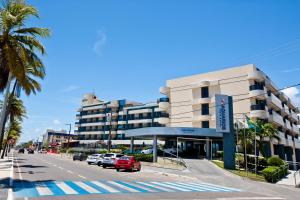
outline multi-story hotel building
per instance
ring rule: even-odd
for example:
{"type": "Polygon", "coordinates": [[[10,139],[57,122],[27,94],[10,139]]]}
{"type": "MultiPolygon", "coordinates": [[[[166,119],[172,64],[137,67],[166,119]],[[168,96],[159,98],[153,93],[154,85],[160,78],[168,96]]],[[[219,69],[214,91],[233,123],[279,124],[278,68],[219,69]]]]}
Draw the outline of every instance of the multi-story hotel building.
{"type": "MultiPolygon", "coordinates": [[[[126,100],[120,100],[104,102],[97,99],[93,94],[89,94],[84,97],[82,101],[82,105],[78,112],[76,125],[78,128],[77,132],[81,143],[88,143],[102,141],[107,141],[110,129],[112,137],[112,144],[130,144],[129,138],[125,138],[125,132],[132,132],[133,135],[148,136],[155,132],[161,131],[160,136],[171,146],[176,147],[176,142],[181,133],[190,138],[194,137],[204,141],[186,141],[181,144],[182,149],[188,152],[203,155],[208,155],[205,149],[208,149],[208,140],[217,142],[211,144],[215,147],[215,151],[222,148],[221,140],[222,135],[215,133],[216,122],[215,119],[215,94],[225,94],[233,97],[233,104],[234,120],[243,122],[246,115],[254,121],[258,119],[270,122],[277,128],[278,132],[279,140],[273,138],[270,143],[266,141],[265,146],[265,150],[268,156],[273,155],[278,155],[283,159],[300,162],[300,156],[299,117],[298,118],[299,110],[295,104],[274,84],[268,76],[254,65],[253,64],[211,72],[168,80],[166,86],[160,88],[160,92],[166,96],[153,103],[147,104],[143,104],[126,100]],[[192,130],[187,128],[200,128],[192,130]],[[205,130],[201,128],[210,128],[205,130]]],[[[135,140],[135,144],[153,144],[148,140],[135,140]]]]}
{"type": "Polygon", "coordinates": [[[215,94],[223,94],[233,96],[233,108],[235,120],[243,121],[244,114],[254,120],[259,119],[270,122],[276,126],[280,140],[272,139],[271,141],[272,145],[270,147],[266,142],[266,150],[269,155],[278,155],[282,158],[291,161],[300,161],[299,118],[297,114],[299,114],[299,110],[295,104],[274,84],[268,76],[254,65],[250,64],[245,66],[230,68],[222,70],[184,77],[171,80],[168,80],[165,87],[160,88],[160,92],[168,96],[169,100],[170,127],[187,127],[216,128],[215,113],[215,94]]]}
{"type": "MultiPolygon", "coordinates": [[[[169,122],[169,116],[167,112],[168,98],[161,98],[155,103],[144,104],[132,101],[124,100],[102,101],[97,98],[94,94],[87,94],[83,97],[81,108],[77,111],[79,112],[76,116],[77,120],[75,124],[76,130],[80,144],[99,144],[103,143],[107,144],[110,132],[111,136],[112,145],[119,144],[128,144],[131,142],[125,136],[125,130],[149,127],[159,127],[167,125],[169,122]]],[[[136,144],[148,144],[152,141],[146,140],[137,140],[136,144]]]]}

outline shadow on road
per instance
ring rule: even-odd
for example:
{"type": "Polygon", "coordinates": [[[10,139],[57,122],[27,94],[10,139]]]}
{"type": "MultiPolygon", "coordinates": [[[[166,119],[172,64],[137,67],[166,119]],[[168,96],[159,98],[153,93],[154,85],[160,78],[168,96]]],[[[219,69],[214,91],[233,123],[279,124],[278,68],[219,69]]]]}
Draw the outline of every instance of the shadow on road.
{"type": "Polygon", "coordinates": [[[20,168],[49,168],[47,166],[37,165],[19,165],[20,168]]]}

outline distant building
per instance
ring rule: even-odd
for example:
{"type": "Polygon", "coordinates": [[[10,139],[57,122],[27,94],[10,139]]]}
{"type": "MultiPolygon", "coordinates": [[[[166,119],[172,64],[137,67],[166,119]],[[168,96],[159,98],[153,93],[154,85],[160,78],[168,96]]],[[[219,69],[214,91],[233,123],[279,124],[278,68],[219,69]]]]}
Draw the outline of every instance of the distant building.
{"type": "MultiPolygon", "coordinates": [[[[47,145],[52,146],[60,146],[63,142],[67,142],[69,137],[69,133],[65,130],[58,131],[56,130],[51,130],[49,128],[43,136],[43,145],[49,144],[47,145]]],[[[75,139],[75,135],[71,134],[70,137],[70,141],[73,141],[75,139]]]]}
{"type": "MultiPolygon", "coordinates": [[[[125,100],[101,101],[93,94],[86,94],[82,100],[82,104],[78,111],[79,112],[76,116],[77,121],[74,126],[78,129],[74,132],[78,134],[78,139],[82,145],[87,144],[95,144],[95,146],[102,143],[107,144],[110,131],[111,134],[112,145],[122,144],[129,145],[130,143],[130,139],[125,137],[125,130],[138,128],[153,127],[158,127],[165,126],[169,121],[169,116],[166,110],[163,106],[163,103],[168,101],[168,98],[162,98],[158,100],[158,102],[146,104],[125,100]]],[[[136,140],[135,144],[153,144],[148,140],[136,140]]]]}

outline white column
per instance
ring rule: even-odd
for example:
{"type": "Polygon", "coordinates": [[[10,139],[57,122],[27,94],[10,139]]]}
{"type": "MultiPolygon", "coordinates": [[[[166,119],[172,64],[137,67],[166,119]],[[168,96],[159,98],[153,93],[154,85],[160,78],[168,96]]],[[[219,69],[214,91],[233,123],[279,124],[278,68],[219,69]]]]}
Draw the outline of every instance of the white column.
{"type": "Polygon", "coordinates": [[[153,162],[157,162],[157,135],[154,135],[153,138],[153,162]]]}
{"type": "Polygon", "coordinates": [[[135,138],[131,137],[130,144],[130,153],[133,153],[134,147],[134,139],[135,138]]]}

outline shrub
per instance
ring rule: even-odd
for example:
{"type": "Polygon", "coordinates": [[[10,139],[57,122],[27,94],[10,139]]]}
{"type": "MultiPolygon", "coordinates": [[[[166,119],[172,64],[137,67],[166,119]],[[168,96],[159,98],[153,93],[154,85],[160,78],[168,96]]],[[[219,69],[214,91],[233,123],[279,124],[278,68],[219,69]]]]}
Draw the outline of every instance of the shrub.
{"type": "Polygon", "coordinates": [[[153,154],[127,154],[130,155],[134,156],[137,161],[149,162],[153,162],[153,154]]]}
{"type": "Polygon", "coordinates": [[[99,154],[106,154],[107,152],[107,150],[103,149],[99,151],[99,154]]]}
{"type": "Polygon", "coordinates": [[[262,173],[266,181],[267,180],[269,182],[275,182],[279,180],[285,176],[288,172],[288,169],[283,165],[281,166],[269,166],[262,171],[262,173]]]}
{"type": "Polygon", "coordinates": [[[267,180],[269,182],[275,182],[277,179],[278,177],[279,176],[274,173],[281,168],[278,167],[276,166],[270,166],[266,168],[262,171],[262,173],[266,181],[267,180]]]}
{"type": "Polygon", "coordinates": [[[268,166],[281,166],[285,164],[285,162],[283,160],[276,156],[271,156],[273,157],[270,157],[267,161],[268,166]]]}

